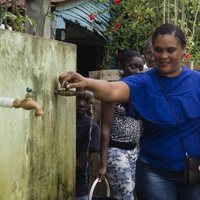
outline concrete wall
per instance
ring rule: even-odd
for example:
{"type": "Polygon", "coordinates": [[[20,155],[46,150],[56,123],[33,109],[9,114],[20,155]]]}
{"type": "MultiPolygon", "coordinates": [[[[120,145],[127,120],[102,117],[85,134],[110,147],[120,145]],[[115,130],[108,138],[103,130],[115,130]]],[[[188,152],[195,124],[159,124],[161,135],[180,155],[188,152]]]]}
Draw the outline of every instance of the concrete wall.
{"type": "Polygon", "coordinates": [[[66,200],[74,199],[75,155],[75,97],[63,97],[54,95],[54,89],[60,87],[57,80],[59,74],[68,70],[75,70],[76,64],[76,46],[69,44],[9,31],[4,30],[0,30],[0,96],[24,99],[26,87],[30,86],[33,90],[33,99],[37,101],[41,106],[44,112],[44,117],[35,117],[33,110],[29,110],[0,107],[0,200],[66,200]]]}

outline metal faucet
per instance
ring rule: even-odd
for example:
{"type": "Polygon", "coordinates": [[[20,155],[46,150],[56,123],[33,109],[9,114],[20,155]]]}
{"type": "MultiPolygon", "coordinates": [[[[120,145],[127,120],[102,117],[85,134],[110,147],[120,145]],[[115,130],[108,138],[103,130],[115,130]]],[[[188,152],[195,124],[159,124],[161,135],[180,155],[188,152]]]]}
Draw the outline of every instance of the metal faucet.
{"type": "Polygon", "coordinates": [[[33,88],[28,87],[26,88],[27,94],[25,95],[25,99],[23,100],[15,99],[13,103],[13,106],[16,108],[22,108],[26,110],[30,110],[34,109],[35,111],[35,116],[42,116],[44,113],[40,107],[40,105],[32,99],[32,93],[31,95],[32,89],[33,88]]]}
{"type": "Polygon", "coordinates": [[[70,90],[66,88],[61,88],[57,90],[57,89],[54,90],[54,94],[56,95],[67,96],[73,96],[87,98],[93,97],[93,95],[90,91],[84,90],[78,91],[70,90]]]}

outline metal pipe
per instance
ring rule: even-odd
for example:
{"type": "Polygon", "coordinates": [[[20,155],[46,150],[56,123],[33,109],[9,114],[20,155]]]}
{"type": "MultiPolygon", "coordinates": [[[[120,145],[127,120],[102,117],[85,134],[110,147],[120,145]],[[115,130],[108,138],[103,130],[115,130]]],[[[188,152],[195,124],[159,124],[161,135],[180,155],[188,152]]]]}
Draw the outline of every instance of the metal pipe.
{"type": "Polygon", "coordinates": [[[92,92],[86,90],[78,91],[70,90],[65,88],[61,88],[57,90],[57,89],[54,90],[54,94],[56,95],[67,96],[73,96],[85,98],[92,98],[94,97],[92,92]]]}

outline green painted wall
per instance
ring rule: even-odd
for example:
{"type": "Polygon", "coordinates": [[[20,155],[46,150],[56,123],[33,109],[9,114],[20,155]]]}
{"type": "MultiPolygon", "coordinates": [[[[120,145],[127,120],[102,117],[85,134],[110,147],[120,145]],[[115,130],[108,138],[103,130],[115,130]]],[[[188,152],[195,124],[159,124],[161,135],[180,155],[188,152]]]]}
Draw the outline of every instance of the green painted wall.
{"type": "Polygon", "coordinates": [[[68,70],[75,70],[76,64],[76,46],[74,45],[32,36],[15,32],[0,30],[0,96],[24,99],[26,86],[33,87],[33,99],[37,101],[41,106],[44,112],[44,117],[35,117],[33,110],[29,110],[10,108],[4,108],[0,107],[0,200],[66,200],[74,199],[75,183],[74,176],[75,178],[75,97],[54,96],[54,89],[59,87],[58,78],[59,74],[68,70]]]}

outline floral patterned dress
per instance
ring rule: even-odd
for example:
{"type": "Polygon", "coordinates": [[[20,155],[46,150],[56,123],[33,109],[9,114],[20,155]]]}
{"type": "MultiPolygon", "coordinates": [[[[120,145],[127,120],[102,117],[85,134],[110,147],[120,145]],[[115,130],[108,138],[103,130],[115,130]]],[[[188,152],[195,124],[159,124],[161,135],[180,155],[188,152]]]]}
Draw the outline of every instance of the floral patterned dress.
{"type": "MultiPolygon", "coordinates": [[[[138,148],[136,147],[133,149],[129,150],[112,146],[108,148],[107,157],[107,167],[108,171],[107,175],[111,186],[112,194],[116,199],[121,200],[134,200],[135,177],[135,173],[136,163],[138,152],[138,148]]],[[[113,141],[123,143],[126,145],[128,143],[138,143],[140,135],[141,129],[141,122],[132,118],[128,116],[125,109],[122,104],[118,104],[115,109],[115,114],[110,135],[110,140],[113,141]]]]}

